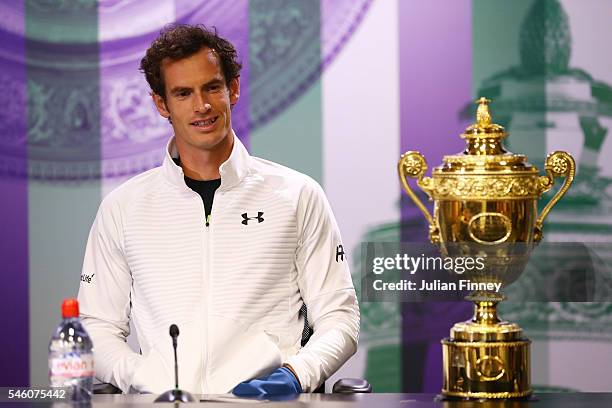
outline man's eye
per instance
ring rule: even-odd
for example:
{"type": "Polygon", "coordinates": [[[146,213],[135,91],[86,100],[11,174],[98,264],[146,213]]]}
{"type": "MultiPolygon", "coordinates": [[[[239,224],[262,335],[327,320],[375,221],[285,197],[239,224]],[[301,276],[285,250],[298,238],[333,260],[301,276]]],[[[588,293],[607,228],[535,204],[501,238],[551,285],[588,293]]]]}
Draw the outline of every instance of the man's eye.
{"type": "Polygon", "coordinates": [[[208,87],[209,92],[216,92],[220,90],[221,88],[221,86],[219,85],[212,85],[208,87]]]}
{"type": "Polygon", "coordinates": [[[189,91],[180,91],[176,93],[176,96],[181,97],[185,97],[189,95],[189,91]]]}

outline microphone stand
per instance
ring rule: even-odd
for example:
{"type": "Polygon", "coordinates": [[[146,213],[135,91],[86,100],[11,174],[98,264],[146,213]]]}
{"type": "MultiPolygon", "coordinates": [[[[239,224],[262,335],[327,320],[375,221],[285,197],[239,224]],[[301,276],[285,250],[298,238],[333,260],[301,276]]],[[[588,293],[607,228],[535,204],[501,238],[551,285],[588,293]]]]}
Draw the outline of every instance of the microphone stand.
{"type": "Polygon", "coordinates": [[[196,401],[192,394],[179,388],[178,373],[177,344],[177,340],[179,333],[178,327],[173,323],[170,327],[169,332],[172,339],[173,347],[174,351],[175,383],[175,388],[167,391],[162,394],[155,399],[155,402],[172,402],[176,403],[183,402],[194,402],[196,401]]]}

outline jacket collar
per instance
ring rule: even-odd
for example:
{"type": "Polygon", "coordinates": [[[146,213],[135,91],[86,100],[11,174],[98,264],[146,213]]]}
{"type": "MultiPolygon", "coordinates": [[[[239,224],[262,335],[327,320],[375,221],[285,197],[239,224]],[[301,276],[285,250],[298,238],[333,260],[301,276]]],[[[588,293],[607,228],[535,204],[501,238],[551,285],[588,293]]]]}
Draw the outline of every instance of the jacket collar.
{"type": "MultiPolygon", "coordinates": [[[[250,160],[250,156],[245,147],[232,130],[234,138],[234,142],[231,154],[227,160],[220,165],[221,185],[218,189],[223,190],[229,189],[239,184],[242,180],[249,172],[250,160]]],[[[165,155],[162,166],[162,175],[172,184],[182,188],[188,188],[185,183],[183,169],[172,160],[179,156],[175,141],[175,137],[172,137],[168,143],[165,151],[165,155]]]]}

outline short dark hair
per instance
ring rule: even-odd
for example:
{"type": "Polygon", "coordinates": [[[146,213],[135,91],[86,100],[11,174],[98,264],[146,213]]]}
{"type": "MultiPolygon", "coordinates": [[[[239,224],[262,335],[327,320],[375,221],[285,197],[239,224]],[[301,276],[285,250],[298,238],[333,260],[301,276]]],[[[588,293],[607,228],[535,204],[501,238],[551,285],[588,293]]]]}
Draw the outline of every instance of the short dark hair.
{"type": "Polygon", "coordinates": [[[239,77],[242,66],[238,61],[235,47],[227,40],[218,36],[216,28],[210,29],[203,25],[172,24],[163,28],[158,37],[147,50],[140,64],[140,71],[144,73],[147,81],[153,92],[165,98],[165,86],[161,68],[163,60],[167,58],[174,61],[189,57],[205,47],[212,49],[217,54],[225,81],[228,87],[232,79],[239,77]]]}

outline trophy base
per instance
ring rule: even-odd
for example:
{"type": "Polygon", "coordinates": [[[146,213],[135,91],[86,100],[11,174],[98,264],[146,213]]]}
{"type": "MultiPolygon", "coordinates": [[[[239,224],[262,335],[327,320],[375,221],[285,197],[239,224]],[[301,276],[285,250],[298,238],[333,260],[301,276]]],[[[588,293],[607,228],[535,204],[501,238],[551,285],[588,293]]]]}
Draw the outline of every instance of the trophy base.
{"type": "Polygon", "coordinates": [[[439,394],[434,397],[434,402],[474,402],[486,405],[479,405],[479,407],[484,408],[488,407],[487,403],[494,404],[490,407],[498,407],[500,400],[504,399],[503,406],[508,408],[516,406],[518,408],[523,408],[525,402],[534,402],[539,401],[536,395],[532,394],[522,397],[487,398],[464,397],[448,396],[441,394],[439,394]]]}
{"type": "Polygon", "coordinates": [[[458,323],[451,329],[451,337],[442,340],[444,380],[442,394],[443,398],[464,399],[514,399],[529,398],[532,394],[530,383],[530,340],[522,338],[522,330],[517,324],[499,321],[496,312],[496,302],[476,302],[475,317],[470,321],[458,323]]]}

